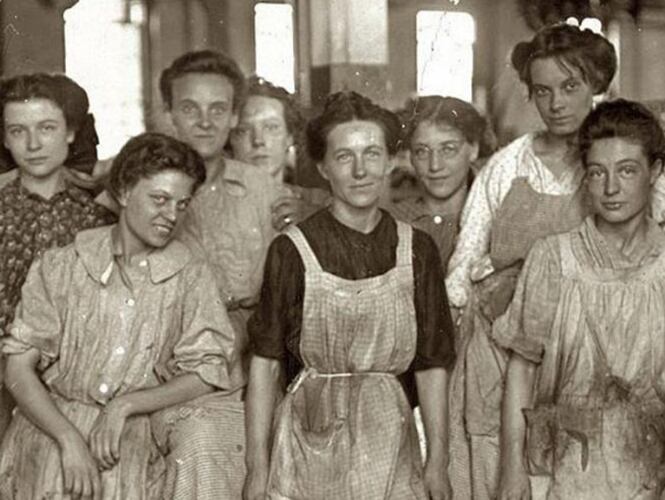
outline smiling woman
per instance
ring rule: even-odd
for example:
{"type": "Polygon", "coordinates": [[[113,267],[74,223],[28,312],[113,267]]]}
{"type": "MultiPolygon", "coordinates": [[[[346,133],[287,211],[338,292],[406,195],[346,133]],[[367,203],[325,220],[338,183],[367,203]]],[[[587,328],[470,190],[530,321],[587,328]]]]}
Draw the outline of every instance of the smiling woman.
{"type": "Polygon", "coordinates": [[[2,353],[7,356],[7,381],[19,407],[0,449],[0,497],[19,500],[60,497],[150,499],[161,498],[165,479],[165,462],[157,447],[165,447],[167,438],[151,421],[152,413],[218,390],[236,390],[231,373],[236,357],[234,332],[225,309],[214,293],[215,284],[211,270],[174,237],[188,202],[206,175],[202,159],[190,146],[160,134],[144,134],[130,140],[114,160],[110,175],[111,190],[121,204],[119,224],[79,233],[73,245],[48,251],[31,267],[13,325],[2,343],[2,353]]]}

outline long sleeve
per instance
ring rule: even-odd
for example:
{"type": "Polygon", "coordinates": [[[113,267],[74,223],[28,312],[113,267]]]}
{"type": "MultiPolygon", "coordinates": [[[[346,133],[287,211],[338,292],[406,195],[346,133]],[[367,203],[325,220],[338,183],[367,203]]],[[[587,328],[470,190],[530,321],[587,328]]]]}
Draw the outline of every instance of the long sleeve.
{"type": "Polygon", "coordinates": [[[511,163],[515,164],[516,158],[510,158],[509,151],[500,151],[488,161],[475,179],[465,204],[460,223],[461,228],[457,243],[448,265],[449,273],[446,280],[449,299],[453,306],[462,307],[467,303],[470,284],[470,272],[473,265],[489,253],[490,237],[493,219],[503,200],[516,174],[516,170],[511,163]]]}

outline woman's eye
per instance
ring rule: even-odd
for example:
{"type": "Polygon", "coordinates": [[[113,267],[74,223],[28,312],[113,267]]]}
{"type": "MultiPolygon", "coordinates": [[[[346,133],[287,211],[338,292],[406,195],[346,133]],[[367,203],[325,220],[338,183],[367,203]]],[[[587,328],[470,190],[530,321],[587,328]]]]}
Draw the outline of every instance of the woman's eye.
{"type": "Polygon", "coordinates": [[[180,211],[184,211],[187,209],[190,202],[190,200],[182,200],[184,201],[179,201],[177,204],[177,210],[180,211]]]}
{"type": "Polygon", "coordinates": [[[458,153],[459,149],[456,145],[455,145],[449,144],[451,145],[447,145],[443,146],[442,151],[444,156],[446,157],[450,157],[454,156],[458,153]]]}
{"type": "Polygon", "coordinates": [[[22,134],[23,133],[23,129],[21,128],[12,128],[8,130],[9,135],[15,137],[16,137],[22,134]]]}
{"type": "Polygon", "coordinates": [[[424,147],[417,147],[413,152],[414,155],[417,159],[422,160],[427,159],[429,156],[429,149],[424,147]]]}
{"type": "Polygon", "coordinates": [[[156,196],[152,196],[153,199],[157,205],[163,205],[166,201],[166,197],[157,195],[156,196]]]}
{"type": "Polygon", "coordinates": [[[546,95],[549,93],[548,89],[540,87],[536,87],[533,92],[535,96],[541,97],[546,95]]]}
{"type": "Polygon", "coordinates": [[[576,90],[579,86],[579,83],[575,81],[569,81],[571,82],[567,82],[565,86],[565,90],[570,91],[576,90]]]}
{"type": "Polygon", "coordinates": [[[377,159],[381,156],[380,152],[373,150],[371,150],[367,152],[366,151],[365,155],[367,158],[372,159],[377,159]]]}
{"type": "Polygon", "coordinates": [[[53,125],[49,124],[50,125],[45,125],[41,126],[41,130],[47,132],[51,132],[55,130],[57,128],[53,125]]]}
{"type": "Polygon", "coordinates": [[[193,105],[189,104],[185,104],[180,107],[181,111],[186,114],[190,114],[194,112],[195,111],[195,107],[193,105]]]}
{"type": "Polygon", "coordinates": [[[211,109],[212,114],[219,116],[222,115],[226,114],[227,110],[228,109],[224,106],[213,106],[211,109]]]}
{"type": "Polygon", "coordinates": [[[596,169],[592,169],[588,171],[587,174],[590,178],[600,178],[603,174],[604,173],[600,170],[596,169]]]}
{"type": "Polygon", "coordinates": [[[335,159],[337,162],[344,163],[350,162],[353,156],[349,153],[341,153],[337,155],[336,155],[335,159]]]}
{"type": "Polygon", "coordinates": [[[633,167],[625,167],[621,168],[620,173],[623,177],[629,177],[633,176],[636,172],[636,169],[633,167]]]}

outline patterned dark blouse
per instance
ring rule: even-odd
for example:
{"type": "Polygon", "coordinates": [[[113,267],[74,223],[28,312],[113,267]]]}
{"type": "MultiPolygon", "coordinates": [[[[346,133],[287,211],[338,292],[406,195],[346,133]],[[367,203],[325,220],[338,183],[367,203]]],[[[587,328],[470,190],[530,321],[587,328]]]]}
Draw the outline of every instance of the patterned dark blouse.
{"type": "Polygon", "coordinates": [[[14,310],[20,299],[21,289],[32,261],[48,248],[64,246],[72,242],[79,231],[116,222],[116,216],[102,206],[95,203],[91,194],[72,185],[67,185],[65,189],[47,200],[25,189],[17,178],[0,189],[0,334],[4,333],[7,326],[13,319],[14,310]]]}

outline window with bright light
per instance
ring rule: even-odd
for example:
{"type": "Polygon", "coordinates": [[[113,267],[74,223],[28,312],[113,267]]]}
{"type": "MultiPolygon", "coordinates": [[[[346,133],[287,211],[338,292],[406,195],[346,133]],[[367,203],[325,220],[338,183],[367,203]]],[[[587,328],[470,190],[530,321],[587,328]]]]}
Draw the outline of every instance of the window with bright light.
{"type": "Polygon", "coordinates": [[[295,66],[293,10],[292,5],[262,2],[255,4],[255,36],[256,58],[256,73],[267,80],[286,89],[291,92],[295,92],[295,66]]]}
{"type": "Polygon", "coordinates": [[[475,20],[471,14],[463,12],[456,12],[423,10],[418,12],[416,17],[417,39],[417,76],[418,94],[423,95],[429,95],[433,94],[457,97],[471,102],[473,89],[472,83],[473,77],[473,47],[475,40],[475,20]]]}
{"type": "Polygon", "coordinates": [[[142,64],[142,27],[145,22],[145,8],[141,0],[105,0],[102,9],[98,2],[81,1],[65,12],[65,39],[66,73],[87,91],[93,112],[100,141],[98,152],[100,159],[115,155],[129,138],[145,130],[142,64]]]}

